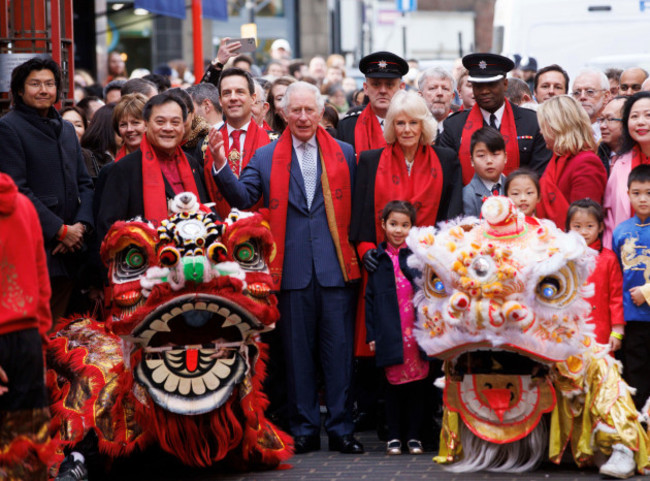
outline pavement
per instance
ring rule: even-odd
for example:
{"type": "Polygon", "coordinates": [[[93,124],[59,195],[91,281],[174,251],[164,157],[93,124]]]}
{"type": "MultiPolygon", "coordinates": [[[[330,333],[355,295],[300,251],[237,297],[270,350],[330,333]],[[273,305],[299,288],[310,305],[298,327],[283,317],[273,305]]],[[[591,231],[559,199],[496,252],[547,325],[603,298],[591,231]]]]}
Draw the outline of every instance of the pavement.
{"type": "MultiPolygon", "coordinates": [[[[191,469],[177,464],[163,455],[157,455],[140,463],[137,470],[133,469],[135,460],[112,471],[108,478],[122,481],[133,480],[144,481],[148,480],[227,481],[299,481],[329,481],[352,480],[385,481],[434,480],[448,481],[473,480],[511,481],[517,480],[532,481],[582,481],[603,479],[595,468],[579,470],[572,464],[557,466],[546,462],[536,471],[524,474],[490,473],[483,472],[460,474],[449,473],[432,461],[433,452],[426,452],[422,455],[386,456],[385,451],[385,443],[379,440],[375,432],[370,431],[356,434],[366,449],[366,453],[362,455],[348,455],[327,451],[327,437],[323,436],[321,440],[322,450],[295,456],[279,469],[271,471],[244,473],[225,472],[222,467],[207,469],[191,469]]],[[[639,476],[629,479],[650,480],[650,477],[639,476]]]]}

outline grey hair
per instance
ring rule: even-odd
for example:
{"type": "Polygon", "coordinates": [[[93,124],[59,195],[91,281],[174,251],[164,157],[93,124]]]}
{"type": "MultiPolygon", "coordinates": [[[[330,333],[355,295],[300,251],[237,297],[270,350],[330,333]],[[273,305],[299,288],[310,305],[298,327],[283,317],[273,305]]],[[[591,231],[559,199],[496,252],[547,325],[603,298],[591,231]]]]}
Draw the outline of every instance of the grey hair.
{"type": "Polygon", "coordinates": [[[205,82],[190,86],[186,90],[197,104],[201,104],[206,99],[210,101],[216,108],[220,108],[219,101],[219,93],[217,87],[210,83],[205,83],[205,82]]]}
{"type": "Polygon", "coordinates": [[[267,101],[267,97],[265,89],[262,86],[258,81],[254,79],[254,81],[255,91],[258,97],[257,100],[262,102],[263,103],[267,101]]]}
{"type": "Polygon", "coordinates": [[[449,80],[454,91],[457,89],[457,84],[456,80],[450,72],[439,66],[429,68],[422,72],[418,81],[418,90],[422,92],[426,82],[429,78],[440,79],[444,79],[449,80]]]}
{"type": "Polygon", "coordinates": [[[289,85],[281,101],[280,107],[287,115],[289,112],[290,99],[294,92],[300,90],[313,92],[317,106],[319,112],[324,112],[325,100],[316,86],[307,82],[299,81],[289,85]]]}
{"type": "Polygon", "coordinates": [[[580,71],[576,77],[574,81],[574,86],[577,79],[584,75],[591,75],[595,74],[599,77],[601,85],[601,89],[609,90],[609,81],[605,73],[600,70],[592,68],[587,68],[580,71]]]}

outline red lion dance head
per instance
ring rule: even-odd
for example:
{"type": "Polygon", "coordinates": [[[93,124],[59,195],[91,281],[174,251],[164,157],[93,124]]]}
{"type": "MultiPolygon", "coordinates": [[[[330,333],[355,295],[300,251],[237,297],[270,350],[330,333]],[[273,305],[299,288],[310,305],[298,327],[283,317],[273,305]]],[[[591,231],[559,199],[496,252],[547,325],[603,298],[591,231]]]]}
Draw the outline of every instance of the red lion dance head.
{"type": "Polygon", "coordinates": [[[48,378],[54,399],[53,410],[63,418],[62,441],[69,444],[77,443],[90,428],[97,432],[102,450],[114,457],[155,442],[188,465],[208,466],[230,455],[242,466],[273,466],[292,455],[291,439],[266,420],[264,412],[267,402],[260,389],[264,375],[264,346],[259,343],[259,333],[272,329],[279,316],[268,267],[274,246],[268,223],[263,214],[234,211],[221,223],[214,214],[199,211],[191,193],[176,196],[177,213],[162,222],[158,229],[140,220],[115,223],[102,243],[101,255],[109,270],[108,313],[105,325],[89,319],[78,319],[66,325],[54,338],[49,358],[55,365],[48,378]]]}

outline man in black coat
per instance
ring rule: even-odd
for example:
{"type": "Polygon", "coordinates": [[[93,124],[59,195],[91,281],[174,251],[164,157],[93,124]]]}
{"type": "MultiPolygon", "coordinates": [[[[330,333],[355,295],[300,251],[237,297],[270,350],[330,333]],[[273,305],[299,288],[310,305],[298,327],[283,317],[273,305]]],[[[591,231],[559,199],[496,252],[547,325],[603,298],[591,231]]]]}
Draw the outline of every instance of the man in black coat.
{"type": "Polygon", "coordinates": [[[465,126],[471,113],[478,109],[482,118],[482,126],[493,126],[505,136],[504,120],[507,104],[511,107],[516,133],[516,140],[519,156],[518,166],[530,168],[541,176],[553,153],[548,150],[539,128],[535,112],[512,104],[505,99],[505,91],[508,84],[506,73],[514,67],[513,61],[499,55],[478,53],[468,55],[463,58],[463,64],[468,71],[477,105],[471,110],[463,110],[452,115],[445,120],[445,127],[436,145],[453,149],[458,154],[464,169],[463,173],[464,185],[470,181],[474,173],[467,170],[470,163],[464,161],[461,146],[462,135],[471,136],[471,125],[465,126]]]}
{"type": "Polygon", "coordinates": [[[164,93],[152,97],[143,108],[143,117],[147,126],[147,130],[140,149],[122,158],[119,162],[112,164],[106,175],[106,179],[98,205],[97,227],[99,238],[103,239],[113,223],[119,220],[126,220],[139,216],[158,224],[167,214],[165,207],[176,194],[185,191],[194,192],[202,204],[208,202],[204,184],[203,173],[196,159],[178,151],[184,135],[184,123],[187,118],[187,107],[174,93],[164,93]],[[143,164],[143,145],[147,150],[148,160],[143,164]],[[152,212],[162,213],[161,218],[154,218],[152,212]],[[152,178],[155,184],[156,177],[160,181],[159,185],[152,185],[152,178]]]}
{"type": "Polygon", "coordinates": [[[68,122],[63,120],[53,106],[59,99],[61,76],[59,66],[51,59],[33,58],[15,68],[12,73],[11,86],[14,109],[0,119],[0,143],[3,151],[0,157],[0,170],[11,176],[21,192],[31,200],[37,210],[44,238],[48,268],[52,290],[51,304],[54,321],[64,314],[74,287],[74,278],[80,266],[81,252],[85,250],[85,236],[93,227],[92,205],[93,191],[92,181],[86,169],[74,127],[68,122]]]}

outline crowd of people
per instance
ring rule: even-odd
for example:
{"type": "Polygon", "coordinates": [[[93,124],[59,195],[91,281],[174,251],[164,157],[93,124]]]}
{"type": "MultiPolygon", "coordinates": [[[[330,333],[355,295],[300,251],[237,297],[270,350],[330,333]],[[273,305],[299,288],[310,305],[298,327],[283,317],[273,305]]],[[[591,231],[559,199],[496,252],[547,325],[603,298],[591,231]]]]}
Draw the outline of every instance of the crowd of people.
{"type": "Polygon", "coordinates": [[[0,242],[0,413],[43,409],[46,403],[39,346],[61,317],[86,310],[102,315],[104,275],[97,249],[112,223],[140,216],[156,223],[167,217],[170,198],[187,190],[224,218],[231,209],[268,209],[277,252],[270,265],[281,315],[276,332],[264,339],[270,344],[269,379],[270,416],[294,435],[296,454],[320,449],[322,401],[330,450],[361,454],[365,449],[354,436],[355,428],[386,423],[387,454],[423,453],[423,439],[435,436],[433,407],[441,402],[431,383],[440,374],[438,361],[422,358],[412,334],[415,322],[405,240],[410,227],[432,225],[462,216],[480,216],[482,201],[492,195],[506,195],[532,221],[540,217],[580,234],[600,255],[594,275],[593,319],[598,341],[622,352],[626,380],[636,389],[635,401],[639,409],[650,395],[650,382],[645,374],[650,358],[649,266],[627,262],[646,248],[650,202],[650,80],[644,69],[583,70],[570,85],[568,73],[559,65],[520,64],[496,54],[476,53],[465,56],[453,73],[437,66],[421,72],[411,63],[390,52],[375,52],[360,60],[363,87],[346,75],[345,59],[339,55],[292,61],[289,42],[276,41],[264,70],[226,39],[196,84],[182,62],[159,67],[152,73],[140,68],[129,76],[119,52],[109,55],[109,76],[102,86],[82,71],[75,76],[75,105],[57,111],[62,79],[59,65],[50,59],[34,58],[15,68],[11,78],[12,110],[0,119],[0,242]],[[24,255],[16,254],[11,237],[24,236],[24,255]],[[31,355],[32,373],[15,358],[31,355]]]}

